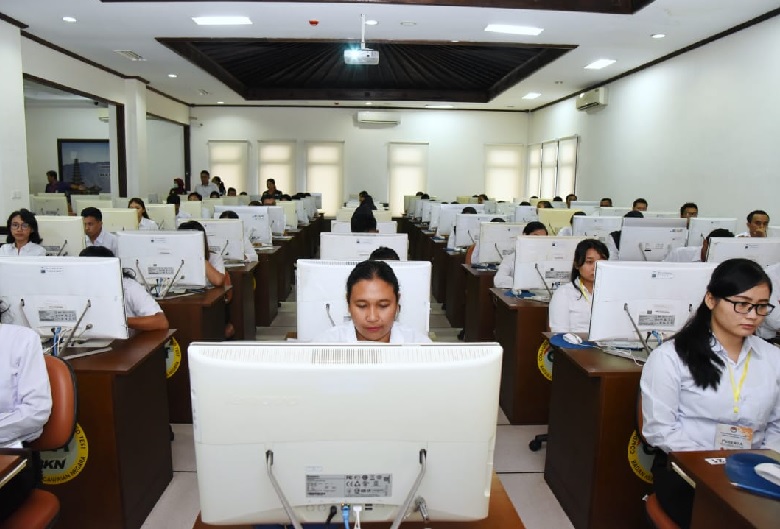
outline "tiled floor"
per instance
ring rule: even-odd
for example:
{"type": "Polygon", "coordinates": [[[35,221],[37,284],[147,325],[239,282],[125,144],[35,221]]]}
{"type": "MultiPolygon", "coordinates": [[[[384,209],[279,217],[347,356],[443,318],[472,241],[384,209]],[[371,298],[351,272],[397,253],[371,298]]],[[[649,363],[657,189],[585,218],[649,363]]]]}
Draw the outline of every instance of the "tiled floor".
{"type": "MultiPolygon", "coordinates": [[[[572,525],[543,479],[545,448],[535,453],[528,450],[528,443],[534,435],[546,432],[546,426],[518,426],[510,425],[503,413],[499,412],[494,460],[494,466],[508,494],[527,529],[571,529],[572,525]]],[[[174,476],[173,480],[147,519],[142,529],[191,529],[199,510],[199,505],[192,430],[192,425],[173,425],[175,438],[172,444],[174,476]]],[[[257,339],[264,341],[284,340],[287,333],[296,330],[295,292],[283,303],[271,327],[257,328],[257,339]]],[[[435,341],[454,342],[460,329],[450,327],[439,304],[432,303],[431,309],[430,330],[435,341]]]]}

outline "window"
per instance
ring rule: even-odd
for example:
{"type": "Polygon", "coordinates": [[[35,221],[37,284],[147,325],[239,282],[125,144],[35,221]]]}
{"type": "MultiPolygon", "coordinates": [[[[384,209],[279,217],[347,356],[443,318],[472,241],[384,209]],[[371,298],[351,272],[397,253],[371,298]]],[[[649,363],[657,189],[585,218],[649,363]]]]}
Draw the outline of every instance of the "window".
{"type": "Polygon", "coordinates": [[[239,192],[246,189],[248,166],[248,142],[244,141],[208,141],[209,163],[209,169],[212,177],[219,176],[224,184],[226,189],[229,187],[235,187],[239,192]]]}
{"type": "Polygon", "coordinates": [[[427,184],[428,154],[428,143],[388,143],[389,202],[392,216],[399,216],[403,215],[405,195],[413,195],[419,191],[425,191],[427,184]]]}
{"type": "Polygon", "coordinates": [[[555,196],[563,196],[575,192],[578,136],[573,136],[529,146],[528,189],[529,196],[537,195],[541,198],[549,199],[555,196]]]}
{"type": "Polygon", "coordinates": [[[514,197],[520,196],[520,190],[525,188],[522,168],[523,162],[524,146],[515,144],[505,144],[503,145],[485,145],[485,192],[491,199],[512,201],[514,197]]]}
{"type": "Polygon", "coordinates": [[[271,141],[260,141],[258,145],[258,190],[266,190],[266,180],[272,177],[275,181],[277,189],[291,196],[297,193],[295,173],[295,160],[296,142],[292,141],[279,142],[271,141]]]}
{"type": "Polygon", "coordinates": [[[343,142],[312,142],[306,144],[306,188],[309,193],[322,193],[322,208],[326,216],[335,216],[341,205],[343,197],[342,185],[343,175],[343,142]]]}

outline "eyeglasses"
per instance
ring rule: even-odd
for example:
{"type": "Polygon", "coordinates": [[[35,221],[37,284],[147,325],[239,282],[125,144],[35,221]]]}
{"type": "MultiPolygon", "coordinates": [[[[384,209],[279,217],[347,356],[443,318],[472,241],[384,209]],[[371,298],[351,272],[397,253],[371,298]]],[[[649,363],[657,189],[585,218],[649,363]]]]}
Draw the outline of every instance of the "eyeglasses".
{"type": "Polygon", "coordinates": [[[749,314],[754,308],[757,316],[766,316],[772,313],[775,307],[775,306],[769,303],[760,303],[756,304],[742,301],[735,301],[724,297],[723,300],[732,304],[735,312],[739,314],[749,314]]]}
{"type": "Polygon", "coordinates": [[[25,230],[30,229],[30,225],[27,223],[12,223],[10,227],[12,228],[10,229],[21,230],[25,230]]]}

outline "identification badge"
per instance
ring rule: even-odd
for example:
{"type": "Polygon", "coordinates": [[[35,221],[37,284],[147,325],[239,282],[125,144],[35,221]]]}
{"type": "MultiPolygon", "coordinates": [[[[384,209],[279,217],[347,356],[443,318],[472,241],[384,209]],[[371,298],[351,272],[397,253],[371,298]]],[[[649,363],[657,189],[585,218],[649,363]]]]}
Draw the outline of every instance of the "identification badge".
{"type": "Polygon", "coordinates": [[[725,424],[718,424],[716,428],[715,448],[721,450],[750,449],[752,446],[753,432],[751,428],[744,426],[740,426],[725,424]]]}

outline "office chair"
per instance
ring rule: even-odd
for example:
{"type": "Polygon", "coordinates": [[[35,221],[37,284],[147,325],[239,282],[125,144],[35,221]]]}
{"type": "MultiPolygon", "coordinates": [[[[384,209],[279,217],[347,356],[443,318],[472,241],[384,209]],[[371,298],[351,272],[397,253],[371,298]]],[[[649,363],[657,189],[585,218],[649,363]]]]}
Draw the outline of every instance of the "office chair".
{"type": "MultiPolygon", "coordinates": [[[[45,362],[50,381],[52,400],[52,408],[50,416],[43,428],[42,435],[28,446],[34,451],[55,450],[67,445],[75,433],[77,410],[76,377],[69,364],[60,358],[46,355],[45,362]]],[[[36,488],[18,509],[0,524],[0,529],[50,529],[58,518],[60,507],[59,500],[53,493],[36,488]]]]}
{"type": "MultiPolygon", "coordinates": [[[[645,498],[645,507],[646,513],[651,525],[655,529],[680,529],[678,525],[668,516],[661,506],[655,494],[651,493],[645,498]]],[[[649,455],[655,455],[659,450],[648,443],[642,434],[643,421],[641,388],[638,392],[636,412],[635,416],[636,420],[636,431],[643,451],[649,455]]]]}

